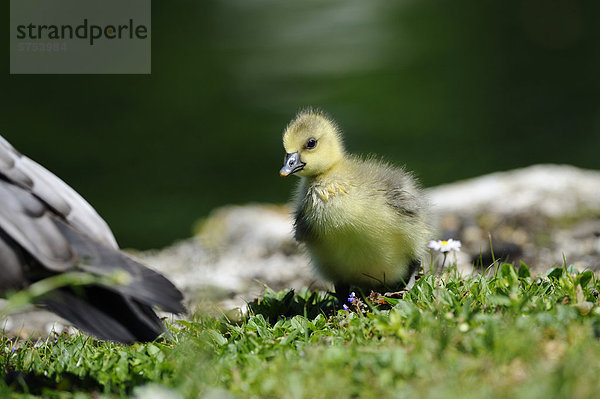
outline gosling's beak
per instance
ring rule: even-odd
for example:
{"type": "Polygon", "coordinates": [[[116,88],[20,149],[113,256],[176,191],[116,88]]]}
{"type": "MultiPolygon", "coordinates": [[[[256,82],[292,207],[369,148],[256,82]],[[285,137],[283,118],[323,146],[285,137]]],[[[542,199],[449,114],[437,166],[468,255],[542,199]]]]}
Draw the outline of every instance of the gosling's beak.
{"type": "Polygon", "coordinates": [[[298,152],[296,152],[291,154],[287,154],[285,159],[284,164],[280,171],[280,176],[285,177],[289,175],[299,171],[303,169],[306,163],[301,162],[298,152]]]}

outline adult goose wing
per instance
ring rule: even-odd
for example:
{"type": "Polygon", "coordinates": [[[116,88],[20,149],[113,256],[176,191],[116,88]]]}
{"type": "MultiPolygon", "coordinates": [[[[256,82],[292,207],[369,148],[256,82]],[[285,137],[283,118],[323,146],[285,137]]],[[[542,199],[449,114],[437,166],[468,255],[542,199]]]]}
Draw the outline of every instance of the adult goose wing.
{"type": "Polygon", "coordinates": [[[158,306],[167,311],[177,313],[184,312],[181,292],[165,277],[134,260],[119,250],[115,239],[108,225],[83,198],[59,178],[40,165],[16,151],[5,139],[0,136],[0,274],[0,291],[19,290],[44,278],[66,272],[77,271],[99,276],[110,276],[117,272],[126,272],[125,282],[121,284],[99,284],[73,288],[66,287],[55,290],[39,299],[39,303],[68,320],[81,329],[100,338],[126,343],[152,340],[162,333],[164,327],[152,307],[158,306]]]}

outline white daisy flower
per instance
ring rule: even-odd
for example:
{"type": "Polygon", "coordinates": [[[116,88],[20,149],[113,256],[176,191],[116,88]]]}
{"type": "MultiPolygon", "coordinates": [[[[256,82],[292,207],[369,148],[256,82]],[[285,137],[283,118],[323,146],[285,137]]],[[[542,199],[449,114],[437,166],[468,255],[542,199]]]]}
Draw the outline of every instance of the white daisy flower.
{"type": "Polygon", "coordinates": [[[462,244],[459,240],[448,239],[444,241],[440,240],[433,240],[429,242],[428,247],[436,251],[444,253],[454,251],[459,252],[462,244]]]}

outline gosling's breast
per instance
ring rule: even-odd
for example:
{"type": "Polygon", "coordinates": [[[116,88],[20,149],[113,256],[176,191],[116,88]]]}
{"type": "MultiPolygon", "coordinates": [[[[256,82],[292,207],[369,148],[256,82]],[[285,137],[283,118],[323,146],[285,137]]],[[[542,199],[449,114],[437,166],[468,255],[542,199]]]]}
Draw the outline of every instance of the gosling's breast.
{"type": "Polygon", "coordinates": [[[348,183],[338,182],[325,184],[312,182],[314,183],[303,187],[301,186],[300,196],[297,207],[295,217],[295,231],[296,239],[300,241],[311,242],[327,233],[339,228],[344,224],[343,209],[348,199],[347,197],[352,195],[355,187],[348,183]]]}
{"type": "Polygon", "coordinates": [[[409,234],[405,233],[412,228],[402,220],[398,220],[396,211],[388,205],[385,192],[370,186],[343,185],[343,191],[333,185],[326,186],[316,184],[307,188],[296,221],[296,238],[306,242],[317,270],[325,277],[334,281],[343,281],[359,284],[371,284],[375,281],[398,281],[406,277],[408,262],[414,258],[414,245],[409,234]]]}
{"type": "Polygon", "coordinates": [[[385,202],[385,198],[382,194],[348,182],[337,181],[325,184],[318,183],[308,186],[303,199],[296,213],[296,228],[297,238],[302,241],[309,241],[313,238],[324,238],[331,235],[337,235],[341,232],[351,232],[356,231],[358,235],[369,234],[373,229],[378,230],[391,221],[385,202]]]}

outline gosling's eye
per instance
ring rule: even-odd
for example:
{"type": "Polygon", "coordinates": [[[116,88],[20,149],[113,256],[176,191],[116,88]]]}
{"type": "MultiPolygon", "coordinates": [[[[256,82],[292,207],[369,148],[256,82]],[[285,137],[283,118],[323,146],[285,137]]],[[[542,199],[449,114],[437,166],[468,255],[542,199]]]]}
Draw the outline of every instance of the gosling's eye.
{"type": "Polygon", "coordinates": [[[311,149],[315,148],[317,144],[317,140],[313,138],[312,138],[307,141],[306,146],[307,149],[311,149]]]}

